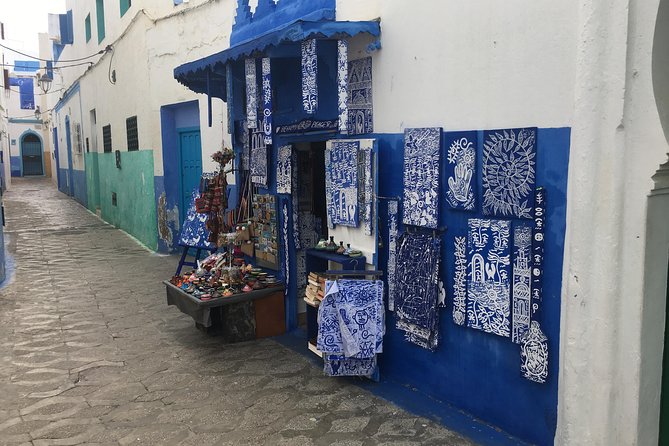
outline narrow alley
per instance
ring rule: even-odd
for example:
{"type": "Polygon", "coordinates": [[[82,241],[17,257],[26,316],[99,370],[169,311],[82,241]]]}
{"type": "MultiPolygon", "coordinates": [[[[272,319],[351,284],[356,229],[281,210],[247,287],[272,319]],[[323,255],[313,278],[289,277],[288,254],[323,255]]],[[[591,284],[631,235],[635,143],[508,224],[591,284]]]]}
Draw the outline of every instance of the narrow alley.
{"type": "Polygon", "coordinates": [[[166,305],[163,281],[173,273],[175,258],[151,253],[124,233],[101,221],[86,209],[52,187],[48,179],[17,179],[5,199],[10,270],[0,296],[0,444],[65,445],[83,444],[200,445],[281,444],[300,445],[368,445],[387,444],[464,445],[472,443],[429,420],[412,415],[344,380],[330,378],[307,359],[272,340],[225,345],[220,338],[208,336],[195,329],[191,318],[166,305]]]}

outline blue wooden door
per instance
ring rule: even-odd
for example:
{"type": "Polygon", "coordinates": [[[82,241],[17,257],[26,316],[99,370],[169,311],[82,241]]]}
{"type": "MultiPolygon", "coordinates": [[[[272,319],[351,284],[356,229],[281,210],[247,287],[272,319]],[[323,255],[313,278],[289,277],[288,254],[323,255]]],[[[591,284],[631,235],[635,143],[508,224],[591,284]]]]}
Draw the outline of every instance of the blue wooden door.
{"type": "Polygon", "coordinates": [[[201,137],[199,129],[196,130],[190,129],[179,130],[179,144],[181,175],[180,187],[181,199],[181,222],[183,223],[190,203],[192,191],[199,186],[200,179],[202,174],[202,160],[201,137]]]}
{"type": "Polygon", "coordinates": [[[22,137],[21,142],[22,166],[23,172],[23,176],[39,175],[43,175],[43,154],[42,143],[38,136],[32,133],[29,133],[22,137]]]}
{"type": "Polygon", "coordinates": [[[73,173],[72,148],[71,136],[70,120],[68,115],[65,119],[66,140],[68,159],[68,193],[70,196],[74,196],[73,173]]]}
{"type": "Polygon", "coordinates": [[[59,160],[58,139],[58,135],[57,128],[54,126],[53,133],[54,155],[56,170],[57,187],[60,191],[61,187],[60,166],[59,160]]]}

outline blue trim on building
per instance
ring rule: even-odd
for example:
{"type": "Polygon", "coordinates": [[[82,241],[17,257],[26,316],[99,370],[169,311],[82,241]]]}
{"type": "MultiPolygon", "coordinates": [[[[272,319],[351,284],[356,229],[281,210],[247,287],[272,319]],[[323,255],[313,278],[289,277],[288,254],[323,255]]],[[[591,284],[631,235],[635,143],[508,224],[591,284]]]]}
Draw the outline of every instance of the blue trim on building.
{"type": "Polygon", "coordinates": [[[15,60],[14,63],[14,72],[36,72],[40,67],[39,61],[35,61],[15,60]]]}
{"type": "Polygon", "coordinates": [[[73,198],[80,203],[85,207],[88,206],[87,185],[86,173],[85,170],[73,170],[72,173],[73,194],[73,198]]]}
{"type": "Polygon", "coordinates": [[[43,124],[43,121],[39,119],[21,118],[9,118],[8,121],[9,123],[26,124],[43,124]]]}
{"type": "Polygon", "coordinates": [[[80,85],[78,81],[73,84],[73,85],[69,87],[55,106],[54,109],[56,113],[59,113],[60,111],[70,99],[72,96],[80,91],[80,85]]]}
{"type": "Polygon", "coordinates": [[[21,157],[19,156],[10,156],[10,164],[11,176],[14,177],[21,177],[21,157]]]}

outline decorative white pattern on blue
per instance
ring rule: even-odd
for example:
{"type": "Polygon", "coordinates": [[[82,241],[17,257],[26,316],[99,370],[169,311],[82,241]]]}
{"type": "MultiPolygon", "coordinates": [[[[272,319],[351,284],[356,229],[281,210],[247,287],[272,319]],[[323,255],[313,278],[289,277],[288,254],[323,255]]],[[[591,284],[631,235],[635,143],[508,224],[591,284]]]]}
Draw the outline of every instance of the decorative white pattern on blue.
{"type": "Polygon", "coordinates": [[[544,243],[546,220],[546,192],[543,187],[539,187],[536,191],[534,204],[535,212],[532,246],[532,258],[533,262],[531,291],[532,295],[532,319],[540,311],[543,295],[543,283],[544,243]]]}
{"type": "Polygon", "coordinates": [[[364,235],[373,235],[375,215],[374,217],[373,184],[373,173],[372,169],[373,159],[373,152],[371,148],[360,149],[358,156],[358,160],[361,167],[360,172],[363,176],[360,178],[359,193],[359,205],[362,210],[362,214],[361,219],[364,224],[364,235]]]}
{"type": "Polygon", "coordinates": [[[404,141],[404,191],[403,220],[404,224],[420,226],[434,229],[438,227],[439,207],[439,190],[441,135],[441,128],[413,128],[405,130],[404,141]]]}
{"type": "Polygon", "coordinates": [[[468,267],[467,326],[504,337],[510,337],[510,248],[509,244],[510,234],[510,222],[500,220],[470,219],[468,224],[469,228],[468,238],[469,248],[468,267]]]}
{"type": "Polygon", "coordinates": [[[179,237],[179,245],[205,249],[216,249],[216,246],[208,241],[209,232],[206,228],[206,222],[209,214],[196,213],[195,200],[199,195],[198,188],[192,192],[188,210],[179,237]]]}
{"type": "Polygon", "coordinates": [[[348,64],[348,122],[347,129],[349,134],[353,135],[373,133],[373,108],[372,85],[372,58],[369,57],[353,61],[348,64]]]}
{"type": "Polygon", "coordinates": [[[316,39],[303,40],[301,44],[302,64],[302,96],[303,108],[306,113],[311,114],[316,113],[318,106],[318,98],[317,75],[318,71],[317,62],[317,46],[316,39]]]}
{"type": "Polygon", "coordinates": [[[486,131],[483,153],[483,214],[505,217],[532,218],[532,207],[535,184],[536,128],[521,128],[504,130],[486,131]]]}
{"type": "Polygon", "coordinates": [[[267,187],[268,178],[267,177],[267,149],[264,140],[264,132],[256,127],[250,130],[251,151],[250,161],[251,181],[255,184],[265,187],[267,187]]]}
{"type": "Polygon", "coordinates": [[[270,58],[262,58],[262,82],[263,104],[263,109],[262,124],[264,135],[264,141],[267,145],[272,144],[272,111],[273,107],[272,94],[272,79],[270,58]]]}
{"type": "Polygon", "coordinates": [[[338,102],[339,124],[339,132],[343,134],[348,134],[348,42],[345,40],[338,40],[338,47],[337,70],[338,102]]]}
{"type": "Polygon", "coordinates": [[[328,223],[332,225],[340,224],[345,226],[358,227],[358,158],[359,142],[332,141],[331,147],[325,150],[326,178],[326,196],[328,223]]]}
{"type": "Polygon", "coordinates": [[[475,180],[476,136],[476,132],[467,132],[465,133],[451,133],[447,134],[447,143],[448,147],[446,173],[448,180],[447,201],[452,209],[475,210],[475,194],[474,190],[475,180]]]}
{"type": "Polygon", "coordinates": [[[292,194],[292,189],[293,165],[292,146],[290,145],[279,147],[277,157],[277,194],[292,194]]]}
{"type": "Polygon", "coordinates": [[[249,129],[255,129],[257,126],[258,92],[256,66],[256,60],[252,58],[245,59],[245,70],[246,88],[247,106],[246,104],[247,112],[247,124],[249,129]]]}
{"type": "Polygon", "coordinates": [[[545,383],[548,377],[548,346],[547,339],[540,327],[538,321],[532,321],[530,327],[521,340],[521,373],[524,378],[539,383],[545,383]]]}
{"type": "Polygon", "coordinates": [[[227,111],[227,117],[228,133],[233,135],[234,131],[234,113],[233,108],[234,100],[233,87],[233,83],[232,64],[228,63],[226,66],[226,89],[227,111]]]}
{"type": "Polygon", "coordinates": [[[251,154],[250,145],[250,133],[247,122],[244,119],[241,126],[242,149],[241,158],[241,166],[242,170],[250,170],[250,152],[251,154]]]}
{"type": "Polygon", "coordinates": [[[512,341],[515,343],[520,343],[522,336],[528,331],[530,324],[530,305],[531,255],[532,231],[530,227],[526,225],[518,225],[514,226],[513,261],[512,315],[512,341]]]}
{"type": "Polygon", "coordinates": [[[290,281],[290,272],[289,251],[288,232],[289,220],[288,222],[289,216],[287,203],[288,202],[284,201],[282,210],[283,216],[283,233],[284,255],[284,267],[285,289],[285,296],[288,297],[290,281]]]}
{"type": "Polygon", "coordinates": [[[454,266],[453,301],[453,320],[457,325],[464,326],[466,321],[467,275],[467,264],[466,237],[460,237],[456,236],[454,239],[454,266]]]}
{"type": "Polygon", "coordinates": [[[398,221],[398,213],[399,209],[397,200],[388,201],[389,242],[389,249],[387,269],[388,293],[388,307],[389,311],[394,311],[396,271],[397,253],[398,221]]]}

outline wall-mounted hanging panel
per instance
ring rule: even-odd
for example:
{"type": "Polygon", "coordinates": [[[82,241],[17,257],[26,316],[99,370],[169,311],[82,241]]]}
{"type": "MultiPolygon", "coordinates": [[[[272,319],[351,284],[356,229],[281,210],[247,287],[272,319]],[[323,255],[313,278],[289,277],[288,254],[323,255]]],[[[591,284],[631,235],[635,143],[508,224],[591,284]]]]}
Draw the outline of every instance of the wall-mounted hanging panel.
{"type": "Polygon", "coordinates": [[[358,192],[358,152],[360,145],[358,141],[330,141],[326,149],[325,156],[326,186],[327,216],[330,227],[334,225],[341,225],[357,227],[359,219],[358,192]]]}
{"type": "Polygon", "coordinates": [[[246,97],[246,112],[247,124],[249,129],[255,129],[257,126],[258,92],[257,78],[256,65],[256,59],[250,58],[245,60],[246,97]]]}
{"type": "Polygon", "coordinates": [[[404,189],[403,212],[403,223],[430,228],[437,228],[439,220],[439,190],[441,135],[441,128],[411,128],[404,131],[404,189]]]}
{"type": "Polygon", "coordinates": [[[530,302],[531,256],[532,230],[529,225],[518,224],[514,226],[513,247],[512,318],[512,341],[515,343],[520,343],[522,337],[529,328],[530,322],[530,302]]]}
{"type": "Polygon", "coordinates": [[[532,282],[531,286],[532,298],[532,315],[533,317],[540,312],[543,296],[544,241],[546,222],[546,191],[542,186],[536,189],[534,208],[535,213],[532,243],[532,282]]]}
{"type": "Polygon", "coordinates": [[[518,129],[495,130],[484,132],[484,142],[482,166],[483,201],[483,214],[504,217],[532,218],[532,206],[534,198],[536,161],[536,128],[522,128],[518,129]]]}
{"type": "Polygon", "coordinates": [[[467,326],[504,337],[509,337],[511,332],[510,327],[510,222],[500,220],[470,219],[468,223],[468,246],[469,250],[468,263],[467,316],[467,326]]]}
{"type": "Polygon", "coordinates": [[[453,280],[453,322],[464,327],[466,318],[467,276],[467,246],[466,237],[457,235],[454,239],[454,270],[455,272],[453,280]]]}
{"type": "Polygon", "coordinates": [[[277,187],[277,193],[282,194],[292,194],[293,162],[293,149],[291,145],[279,147],[277,157],[277,171],[276,175],[277,187]]]}
{"type": "Polygon", "coordinates": [[[263,108],[262,125],[264,136],[264,141],[267,145],[272,144],[272,134],[273,120],[272,113],[273,111],[272,88],[271,63],[270,58],[263,58],[261,63],[262,67],[262,92],[263,108]]]}
{"type": "Polygon", "coordinates": [[[374,153],[371,147],[360,149],[358,155],[359,177],[359,206],[361,210],[361,219],[364,229],[364,234],[370,236],[374,234],[374,226],[376,215],[376,209],[374,197],[374,177],[372,168],[374,153]]]}
{"type": "Polygon", "coordinates": [[[388,215],[389,235],[387,271],[388,293],[388,307],[389,311],[394,311],[395,289],[396,274],[397,252],[398,224],[399,202],[396,200],[392,200],[388,202],[388,215]]]}
{"type": "Polygon", "coordinates": [[[448,187],[446,200],[451,208],[471,211],[475,210],[476,164],[476,156],[477,132],[446,133],[446,147],[448,147],[446,169],[446,175],[448,187]]]}
{"type": "Polygon", "coordinates": [[[345,40],[338,40],[337,65],[337,81],[339,128],[340,133],[344,134],[348,134],[348,42],[345,40]]]}
{"type": "Polygon", "coordinates": [[[318,72],[317,55],[317,39],[308,39],[301,42],[302,66],[302,99],[304,111],[309,114],[315,114],[318,107],[318,95],[317,76],[318,72]]]}
{"type": "Polygon", "coordinates": [[[267,148],[264,142],[264,133],[257,126],[250,130],[250,142],[251,148],[250,163],[251,181],[255,184],[260,186],[267,187],[268,181],[268,157],[267,148]]]}
{"type": "Polygon", "coordinates": [[[548,377],[548,341],[540,327],[540,324],[536,321],[532,321],[530,327],[521,340],[521,373],[524,378],[539,383],[545,383],[548,377]]]}
{"type": "Polygon", "coordinates": [[[349,134],[353,135],[373,133],[373,107],[372,84],[372,58],[368,57],[362,59],[351,61],[348,65],[348,91],[347,98],[348,102],[347,107],[348,122],[347,129],[349,134]]]}

